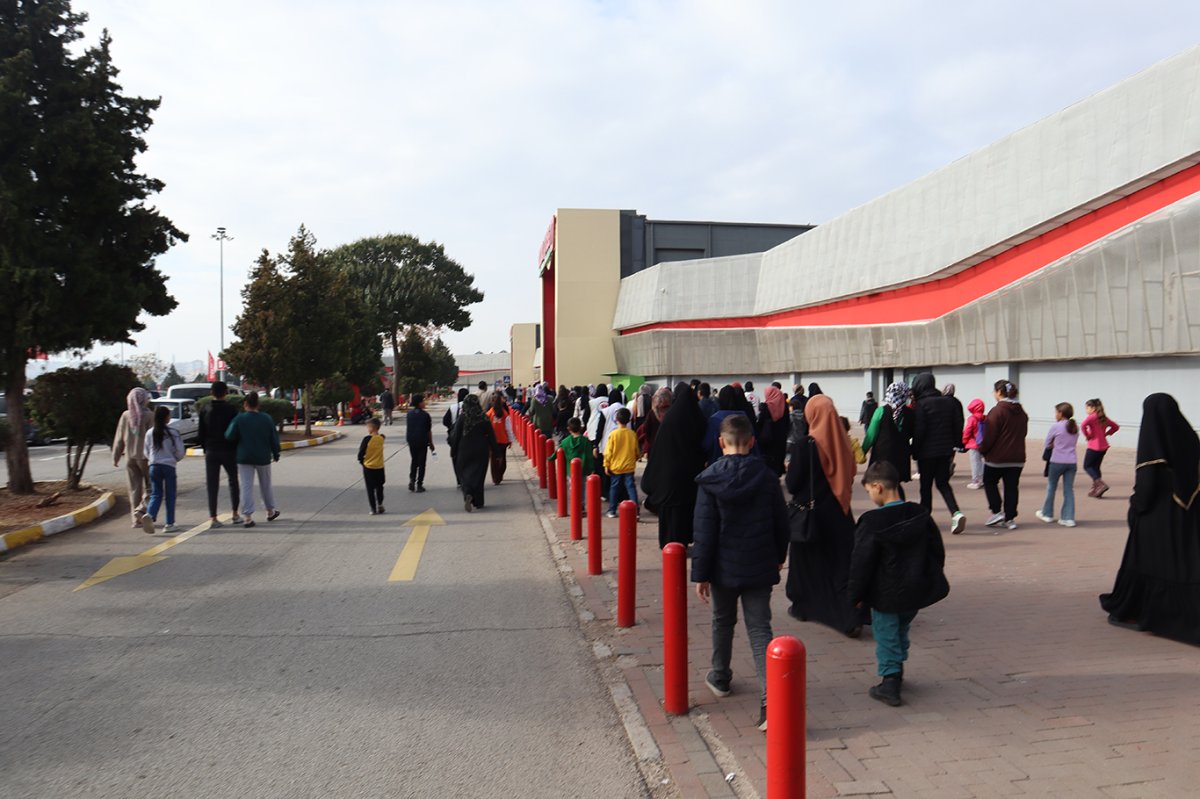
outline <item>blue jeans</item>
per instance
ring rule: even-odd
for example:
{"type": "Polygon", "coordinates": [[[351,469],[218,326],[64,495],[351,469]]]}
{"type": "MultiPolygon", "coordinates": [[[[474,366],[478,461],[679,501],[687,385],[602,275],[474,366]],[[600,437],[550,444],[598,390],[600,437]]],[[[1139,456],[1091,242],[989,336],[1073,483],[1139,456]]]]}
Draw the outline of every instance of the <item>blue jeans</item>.
{"type": "Polygon", "coordinates": [[[623,487],[628,498],[636,504],[638,501],[638,497],[634,472],[623,474],[610,474],[610,489],[609,493],[610,505],[609,513],[616,513],[618,509],[618,501],[623,487]]]}
{"type": "Polygon", "coordinates": [[[1074,490],[1073,485],[1077,471],[1077,464],[1062,464],[1050,462],[1049,469],[1047,491],[1042,510],[1043,516],[1052,517],[1056,491],[1056,484],[1061,476],[1063,483],[1063,499],[1062,510],[1060,518],[1064,520],[1074,520],[1075,512],[1074,490]]]}
{"type": "Polygon", "coordinates": [[[910,611],[899,613],[887,613],[871,609],[872,633],[876,642],[877,673],[881,677],[900,674],[907,659],[910,644],[909,628],[918,611],[910,611]]]}
{"type": "Polygon", "coordinates": [[[712,676],[720,680],[729,680],[733,674],[730,667],[734,630],[737,620],[737,605],[740,597],[743,614],[760,689],[760,704],[766,705],[766,649],[773,636],[770,600],[773,586],[739,589],[726,588],[714,583],[710,585],[712,602],[712,676]]]}
{"type": "Polygon", "coordinates": [[[166,515],[165,522],[168,526],[175,523],[175,514],[177,475],[175,467],[162,464],[151,464],[149,470],[151,489],[147,512],[152,519],[157,520],[157,516],[165,497],[166,507],[166,515]]]}

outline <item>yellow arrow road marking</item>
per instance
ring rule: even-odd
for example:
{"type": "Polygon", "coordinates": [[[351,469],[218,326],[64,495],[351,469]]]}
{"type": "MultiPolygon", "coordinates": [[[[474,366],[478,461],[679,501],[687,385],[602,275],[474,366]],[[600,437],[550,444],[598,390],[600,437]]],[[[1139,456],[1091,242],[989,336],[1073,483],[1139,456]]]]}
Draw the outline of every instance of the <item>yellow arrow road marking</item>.
{"type": "MultiPolygon", "coordinates": [[[[207,521],[199,525],[154,546],[134,556],[121,556],[111,560],[72,591],[79,591],[107,581],[114,578],[166,559],[162,553],[211,528],[211,522],[207,521]]],[[[224,522],[232,516],[228,514],[218,518],[224,522]]]]}
{"type": "Polygon", "coordinates": [[[411,526],[413,529],[389,577],[389,582],[406,581],[413,581],[429,533],[430,527],[436,525],[441,526],[446,524],[435,510],[431,508],[405,522],[402,526],[411,526]]]}

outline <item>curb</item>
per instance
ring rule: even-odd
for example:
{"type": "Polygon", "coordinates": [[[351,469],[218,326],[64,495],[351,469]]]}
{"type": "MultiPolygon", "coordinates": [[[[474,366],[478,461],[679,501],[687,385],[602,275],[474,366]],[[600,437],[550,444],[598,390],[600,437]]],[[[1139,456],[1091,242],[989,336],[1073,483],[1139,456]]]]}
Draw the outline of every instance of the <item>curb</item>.
{"type": "MultiPolygon", "coordinates": [[[[345,434],[340,431],[308,439],[297,441],[281,442],[280,447],[281,451],[317,446],[345,437],[345,434]]],[[[204,453],[203,449],[198,447],[189,447],[186,452],[187,457],[202,457],[204,453]]]]}
{"type": "Polygon", "coordinates": [[[90,504],[79,510],[51,519],[30,527],[0,535],[0,553],[5,553],[22,546],[73,528],[101,517],[115,506],[115,494],[109,490],[90,504]]]}

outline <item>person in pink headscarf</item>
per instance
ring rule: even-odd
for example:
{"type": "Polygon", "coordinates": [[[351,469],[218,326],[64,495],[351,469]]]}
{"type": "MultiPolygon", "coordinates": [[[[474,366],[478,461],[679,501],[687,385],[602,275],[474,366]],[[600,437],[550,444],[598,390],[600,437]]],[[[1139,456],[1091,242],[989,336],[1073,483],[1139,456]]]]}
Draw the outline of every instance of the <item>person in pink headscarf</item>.
{"type": "Polygon", "coordinates": [[[787,444],[791,426],[787,400],[781,389],[770,384],[763,392],[764,401],[758,407],[756,436],[764,458],[771,469],[778,475],[783,475],[785,470],[784,462],[787,454],[787,444]]]}

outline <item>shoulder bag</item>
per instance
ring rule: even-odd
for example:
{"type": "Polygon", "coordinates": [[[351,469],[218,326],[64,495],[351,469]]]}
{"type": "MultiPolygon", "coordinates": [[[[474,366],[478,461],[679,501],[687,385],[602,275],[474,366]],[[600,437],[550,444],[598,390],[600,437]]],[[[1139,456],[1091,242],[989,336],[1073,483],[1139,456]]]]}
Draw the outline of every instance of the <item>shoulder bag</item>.
{"type": "Polygon", "coordinates": [[[808,436],[809,462],[809,501],[804,503],[797,502],[793,499],[787,506],[789,519],[790,541],[794,543],[805,544],[816,543],[819,538],[819,532],[815,514],[815,499],[814,476],[813,470],[816,466],[814,455],[815,449],[815,443],[812,438],[808,436]]]}

